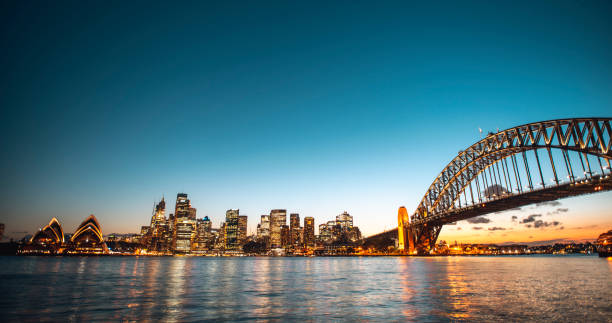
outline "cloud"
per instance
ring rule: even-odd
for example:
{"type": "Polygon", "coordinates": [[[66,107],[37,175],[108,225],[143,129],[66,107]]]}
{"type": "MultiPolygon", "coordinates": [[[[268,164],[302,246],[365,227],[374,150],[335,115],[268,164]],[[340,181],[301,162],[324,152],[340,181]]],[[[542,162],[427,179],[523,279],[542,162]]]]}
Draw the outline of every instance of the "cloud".
{"type": "Polygon", "coordinates": [[[482,224],[491,222],[491,220],[487,218],[480,216],[481,217],[476,217],[465,220],[469,223],[474,224],[482,224]]]}
{"type": "Polygon", "coordinates": [[[597,228],[600,226],[596,224],[594,224],[592,225],[581,227],[575,227],[571,229],[592,229],[597,228]]]}
{"type": "Polygon", "coordinates": [[[567,212],[570,210],[567,208],[557,208],[555,211],[549,212],[548,211],[547,215],[554,215],[567,212]]]}
{"type": "Polygon", "coordinates": [[[512,220],[513,222],[517,220],[519,218],[516,216],[512,216],[511,218],[511,222],[512,220]]]}
{"type": "Polygon", "coordinates": [[[535,207],[548,206],[557,206],[561,205],[561,202],[557,201],[545,201],[547,202],[542,202],[536,203],[535,207]]]}
{"type": "Polygon", "coordinates": [[[534,222],[534,228],[540,228],[552,226],[556,226],[560,225],[560,222],[558,221],[547,222],[540,220],[538,220],[534,222]]]}
{"type": "Polygon", "coordinates": [[[502,230],[506,230],[506,228],[500,227],[491,227],[487,229],[490,231],[495,231],[502,230]]]}
{"type": "Polygon", "coordinates": [[[474,227],[471,229],[476,230],[481,230],[484,228],[480,227],[474,227]]]}
{"type": "Polygon", "coordinates": [[[528,223],[535,222],[536,218],[535,220],[536,217],[540,217],[543,215],[539,214],[532,214],[525,218],[518,223],[524,224],[528,223]]]}

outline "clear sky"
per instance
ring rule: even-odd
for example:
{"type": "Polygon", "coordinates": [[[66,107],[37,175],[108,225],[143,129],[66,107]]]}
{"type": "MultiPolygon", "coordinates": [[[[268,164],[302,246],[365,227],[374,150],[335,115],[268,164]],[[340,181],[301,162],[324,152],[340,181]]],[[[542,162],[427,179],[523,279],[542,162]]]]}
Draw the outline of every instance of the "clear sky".
{"type": "MultiPolygon", "coordinates": [[[[138,232],[141,225],[148,224],[154,202],[165,195],[172,210],[177,192],[188,192],[199,217],[208,215],[218,227],[227,209],[236,208],[249,216],[249,229],[253,231],[261,215],[276,207],[314,217],[317,225],[347,210],[366,236],[397,225],[397,208],[404,204],[412,213],[435,177],[456,154],[479,139],[478,128],[489,131],[542,120],[571,117],[612,115],[612,1],[514,1],[360,2],[322,1],[178,2],[120,1],[75,2],[2,1],[0,5],[1,108],[0,221],[6,225],[6,235],[18,238],[41,227],[56,216],[69,233],[91,212],[99,218],[103,232],[138,232]]],[[[490,224],[461,223],[443,228],[441,239],[502,242],[593,238],[612,227],[611,192],[560,201],[569,211],[545,216],[563,223],[564,230],[529,229],[512,222],[510,213],[489,216],[490,224]],[[491,231],[494,226],[514,229],[491,231]]],[[[553,212],[557,209],[546,205],[537,209],[522,208],[519,220],[533,212],[553,212]]]]}

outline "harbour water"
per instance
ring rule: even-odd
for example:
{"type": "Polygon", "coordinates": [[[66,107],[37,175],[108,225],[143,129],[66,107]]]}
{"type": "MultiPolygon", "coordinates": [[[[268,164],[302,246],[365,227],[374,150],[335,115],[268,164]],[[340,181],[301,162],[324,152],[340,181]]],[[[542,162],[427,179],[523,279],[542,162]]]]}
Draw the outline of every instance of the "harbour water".
{"type": "Polygon", "coordinates": [[[447,257],[368,257],[268,258],[154,257],[0,257],[0,322],[25,321],[232,321],[257,319],[279,321],[293,320],[318,321],[500,321],[563,321],[608,322],[612,321],[612,258],[573,255],[567,256],[447,257]]]}

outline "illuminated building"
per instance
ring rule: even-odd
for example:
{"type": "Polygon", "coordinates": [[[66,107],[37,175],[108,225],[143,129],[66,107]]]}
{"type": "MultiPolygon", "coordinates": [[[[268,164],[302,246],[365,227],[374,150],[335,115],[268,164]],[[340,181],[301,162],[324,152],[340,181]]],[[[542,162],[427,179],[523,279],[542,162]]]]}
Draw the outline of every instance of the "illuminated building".
{"type": "Polygon", "coordinates": [[[191,249],[192,240],[195,236],[196,209],[191,207],[191,204],[187,194],[178,192],[176,201],[174,217],[173,236],[173,250],[177,253],[189,253],[191,249]]]}
{"type": "Polygon", "coordinates": [[[226,242],[225,227],[226,226],[225,222],[222,222],[218,231],[218,237],[216,247],[217,249],[221,249],[221,250],[225,249],[226,245],[226,242]]]}
{"type": "Polygon", "coordinates": [[[291,244],[291,240],[290,227],[286,225],[282,225],[284,226],[281,226],[281,246],[282,248],[286,248],[290,246],[291,244]]]}
{"type": "Polygon", "coordinates": [[[238,218],[238,243],[241,248],[246,242],[247,240],[247,225],[248,217],[245,215],[240,215],[238,218]]]}
{"type": "Polygon", "coordinates": [[[214,245],[214,234],[212,231],[212,227],[210,219],[206,216],[202,219],[198,219],[196,223],[196,236],[192,246],[192,250],[204,251],[212,249],[214,245]]]}
{"type": "Polygon", "coordinates": [[[240,248],[239,241],[239,210],[230,210],[232,209],[226,211],[225,232],[225,250],[237,250],[240,248]]]}
{"type": "Polygon", "coordinates": [[[261,215],[261,221],[257,228],[257,235],[259,238],[268,237],[270,236],[270,216],[268,215],[261,215]]]}
{"type": "Polygon", "coordinates": [[[70,247],[68,253],[85,254],[94,254],[107,253],[108,251],[106,244],[103,239],[100,225],[95,216],[92,214],[81,223],[70,239],[70,247]]]}
{"type": "Polygon", "coordinates": [[[313,247],[314,245],[315,240],[314,233],[314,218],[312,217],[306,217],[304,218],[303,239],[304,245],[308,247],[313,247]]]}
{"type": "Polygon", "coordinates": [[[336,224],[340,225],[343,230],[352,229],[353,227],[353,218],[350,214],[345,211],[341,214],[336,216],[336,224]]]}
{"type": "Polygon", "coordinates": [[[271,210],[270,217],[270,243],[272,248],[278,248],[282,247],[281,232],[282,226],[286,225],[286,210],[282,209],[275,209],[271,210]]]}
{"type": "Polygon", "coordinates": [[[151,223],[146,241],[146,245],[149,251],[164,251],[168,249],[168,239],[169,233],[167,221],[165,217],[165,202],[163,196],[161,201],[154,206],[153,215],[151,219],[151,223]]]}
{"type": "Polygon", "coordinates": [[[31,238],[30,242],[33,243],[45,245],[60,244],[64,243],[64,234],[61,226],[56,218],[52,218],[48,225],[39,231],[31,238]]]}
{"type": "Polygon", "coordinates": [[[319,225],[319,239],[323,242],[327,242],[331,241],[332,235],[331,231],[327,224],[325,223],[319,225]]]}
{"type": "Polygon", "coordinates": [[[297,246],[301,245],[300,240],[301,231],[299,214],[295,213],[291,213],[293,214],[290,214],[290,244],[297,246]]]}
{"type": "Polygon", "coordinates": [[[353,217],[346,212],[344,212],[337,216],[335,221],[328,221],[327,223],[319,225],[319,239],[322,243],[329,244],[335,241],[335,246],[346,247],[352,243],[356,242],[361,239],[361,233],[358,227],[353,225],[353,217]]]}

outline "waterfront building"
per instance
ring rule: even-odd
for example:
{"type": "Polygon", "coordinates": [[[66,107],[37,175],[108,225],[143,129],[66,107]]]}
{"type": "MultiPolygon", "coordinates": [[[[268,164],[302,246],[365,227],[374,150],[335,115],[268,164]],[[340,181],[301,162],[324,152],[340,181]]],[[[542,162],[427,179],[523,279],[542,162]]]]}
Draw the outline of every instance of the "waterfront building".
{"type": "Polygon", "coordinates": [[[196,216],[196,209],[191,207],[191,204],[187,193],[178,193],[175,206],[173,233],[173,242],[172,244],[174,252],[179,253],[189,253],[191,250],[192,241],[195,236],[196,216]]]}
{"type": "Polygon", "coordinates": [[[306,247],[314,247],[315,238],[314,235],[314,225],[315,225],[313,217],[305,217],[304,219],[303,238],[303,242],[306,247]]]}
{"type": "Polygon", "coordinates": [[[319,240],[322,242],[330,242],[332,239],[332,232],[327,223],[324,223],[319,225],[319,240]]]}
{"type": "Polygon", "coordinates": [[[84,220],[70,237],[64,233],[62,227],[57,219],[53,218],[46,226],[34,234],[27,244],[21,247],[19,251],[20,254],[59,254],[63,253],[74,254],[98,254],[107,253],[108,249],[102,235],[100,225],[93,214],[84,220]]]}
{"type": "Polygon", "coordinates": [[[286,209],[275,209],[271,210],[270,217],[270,243],[272,248],[278,248],[282,247],[281,234],[281,230],[284,225],[286,225],[286,209]]]}
{"type": "Polygon", "coordinates": [[[239,248],[238,232],[239,220],[239,210],[230,210],[232,209],[226,211],[225,232],[225,250],[238,250],[239,248]]]}
{"type": "Polygon", "coordinates": [[[281,247],[284,248],[288,248],[290,245],[291,247],[291,240],[290,227],[286,225],[282,225],[284,226],[281,226],[281,247]]]}
{"type": "Polygon", "coordinates": [[[0,223],[0,241],[2,241],[5,228],[5,227],[4,223],[0,223]]]}
{"type": "Polygon", "coordinates": [[[196,236],[192,245],[192,250],[203,251],[209,250],[213,248],[215,240],[214,234],[212,231],[212,227],[210,219],[206,216],[202,219],[198,219],[196,223],[196,236]]]}
{"type": "Polygon", "coordinates": [[[178,253],[190,253],[191,249],[192,234],[194,230],[194,224],[191,220],[187,219],[188,220],[183,220],[177,223],[176,227],[175,240],[175,246],[174,251],[178,253]]]}
{"type": "Polygon", "coordinates": [[[81,254],[96,254],[107,253],[108,249],[103,239],[100,225],[95,216],[92,214],[82,222],[70,239],[70,243],[68,253],[81,254]]]}
{"type": "Polygon", "coordinates": [[[257,234],[258,238],[269,237],[270,235],[270,215],[261,215],[261,219],[260,224],[258,224],[257,230],[257,234]]]}
{"type": "Polygon", "coordinates": [[[353,228],[353,217],[347,212],[345,211],[341,214],[336,216],[336,224],[340,225],[343,231],[344,230],[349,230],[353,228]]]}
{"type": "Polygon", "coordinates": [[[297,246],[301,245],[300,237],[301,235],[301,231],[299,214],[295,213],[291,213],[293,214],[290,214],[290,244],[297,247],[297,246]]]}
{"type": "Polygon", "coordinates": [[[225,222],[222,222],[219,229],[218,230],[218,237],[217,241],[216,248],[220,250],[224,250],[226,246],[226,241],[225,226],[226,226],[225,222]]]}
{"type": "Polygon", "coordinates": [[[61,252],[65,241],[63,230],[59,222],[56,218],[53,218],[48,224],[33,235],[29,241],[29,243],[21,248],[20,253],[27,254],[56,254],[61,252]]]}
{"type": "Polygon", "coordinates": [[[147,233],[147,242],[146,246],[148,250],[153,251],[162,251],[167,250],[168,246],[167,242],[168,238],[168,226],[167,221],[165,215],[165,202],[163,196],[161,201],[154,206],[153,214],[151,220],[151,224],[148,232],[147,233]]]}
{"type": "Polygon", "coordinates": [[[248,225],[247,227],[248,216],[244,215],[239,215],[238,220],[238,243],[240,247],[241,248],[247,241],[247,233],[248,225]]]}

